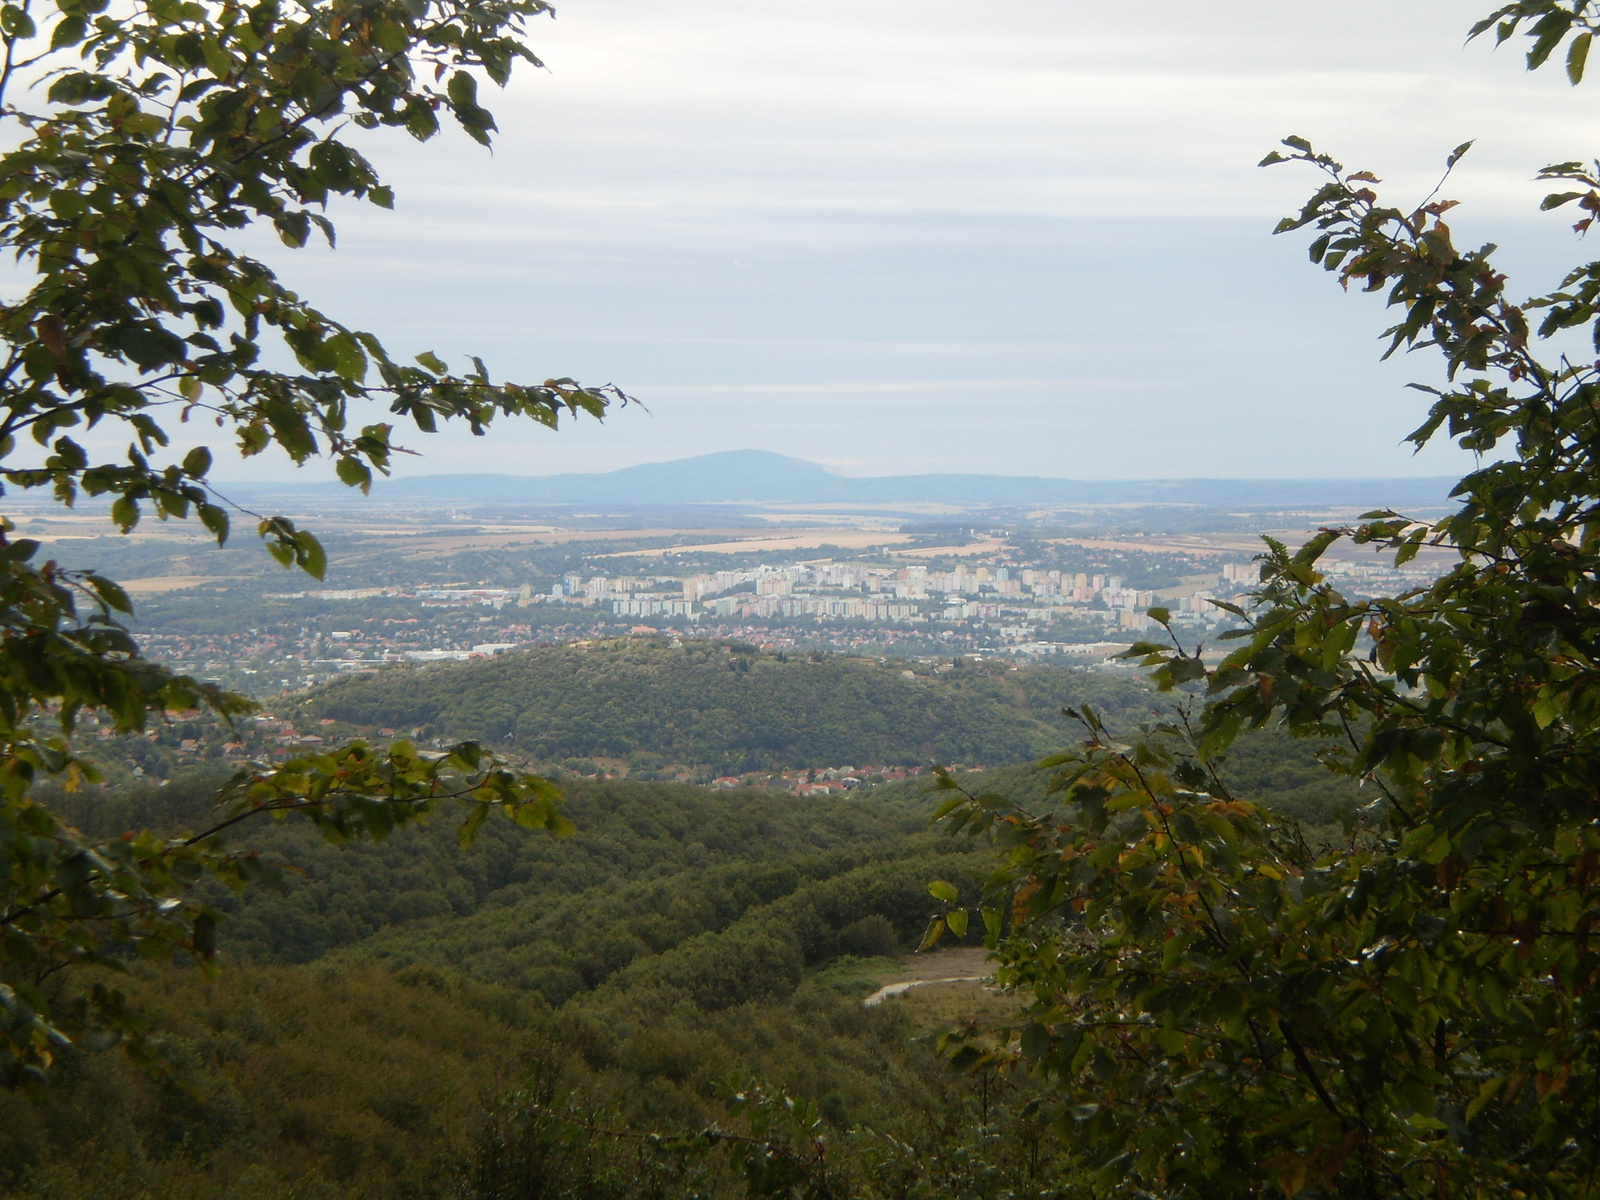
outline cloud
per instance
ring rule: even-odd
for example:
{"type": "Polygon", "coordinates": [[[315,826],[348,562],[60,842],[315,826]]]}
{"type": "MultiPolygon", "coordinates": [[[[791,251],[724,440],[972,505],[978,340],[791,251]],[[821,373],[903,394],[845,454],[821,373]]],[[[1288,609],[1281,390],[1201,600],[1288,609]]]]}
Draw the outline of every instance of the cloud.
{"type": "Polygon", "coordinates": [[[1264,177],[1253,165],[1286,132],[1302,133],[1414,186],[1431,182],[1445,151],[1469,137],[1481,139],[1462,185],[1500,203],[1521,203],[1533,161],[1564,157],[1593,122],[1579,106],[1559,103],[1568,90],[1558,71],[1528,77],[1514,48],[1460,43],[1481,5],[1450,0],[1363,0],[1331,6],[1242,3],[1103,5],[1074,2],[909,3],[904,0],[826,0],[806,7],[699,1],[663,7],[630,0],[576,0],[534,33],[550,72],[523,74],[498,106],[505,125],[496,172],[415,171],[431,198],[470,192],[494,176],[486,203],[535,199],[552,212],[627,215],[636,220],[715,220],[726,212],[1010,215],[1092,217],[1270,215],[1303,190],[1287,173],[1264,177]]]}
{"type": "MultiPolygon", "coordinates": [[[[827,0],[784,6],[745,0],[564,0],[557,20],[533,23],[533,44],[548,64],[490,100],[503,130],[490,157],[458,135],[420,147],[395,134],[373,139],[370,152],[399,192],[395,214],[339,209],[340,251],[269,252],[290,280],[329,310],[384,336],[397,352],[483,353],[500,376],[616,381],[648,403],[598,428],[433,439],[404,472],[598,470],[713,450],[758,447],[870,471],[962,470],[1094,477],[1438,474],[1468,465],[1445,449],[1415,458],[1399,443],[1423,411],[1406,381],[1435,374],[1426,360],[1376,365],[1382,305],[1346,295],[1304,260],[1304,237],[1270,238],[1271,224],[1315,186],[1307,171],[1254,166],[1288,132],[1378,172],[1396,198],[1426,195],[1452,146],[1479,139],[1450,185],[1461,240],[1495,239],[1532,286],[1549,286],[1573,251],[1565,220],[1537,215],[1536,167],[1600,147],[1591,92],[1572,92],[1556,70],[1528,76],[1517,48],[1461,43],[1485,3],[1433,0],[1088,3],[1081,0],[827,0]]],[[[258,460],[229,474],[283,476],[282,460],[258,460]]]]}

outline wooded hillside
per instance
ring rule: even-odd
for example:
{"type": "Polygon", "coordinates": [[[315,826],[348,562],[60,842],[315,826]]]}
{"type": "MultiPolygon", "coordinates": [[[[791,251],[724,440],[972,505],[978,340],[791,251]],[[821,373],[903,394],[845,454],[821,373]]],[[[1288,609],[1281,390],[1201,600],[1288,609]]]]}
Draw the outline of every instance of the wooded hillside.
{"type": "MultiPolygon", "coordinates": [[[[295,822],[244,826],[239,842],[285,864],[285,890],[215,891],[221,976],[152,964],[117,982],[161,1022],[163,1050],[192,1089],[144,1077],[115,1055],[65,1051],[61,1077],[41,1100],[0,1099],[0,1194],[29,1200],[156,1196],[495,1198],[745,1195],[736,1155],[682,1160],[637,1141],[647,1133],[686,1135],[713,1122],[747,1132],[757,1117],[729,1096],[773,1095],[801,1148],[821,1137],[848,1194],[1002,1194],[1070,1170],[1042,1124],[1017,1110],[1032,1085],[1014,1076],[953,1074],[935,1060],[933,1034],[970,1015],[1001,1022],[1014,1001],[970,987],[957,998],[862,1008],[863,997],[906,971],[904,959],[939,906],[927,885],[947,880],[969,904],[989,866],[983,843],[928,830],[931,779],[917,779],[834,797],[646,782],[572,780],[565,785],[573,838],[536,837],[496,820],[464,851],[449,821],[404,827],[379,844],[333,846],[295,822]],[[782,1096],[815,1103],[816,1128],[797,1125],[782,1096]]],[[[138,824],[176,833],[205,821],[218,777],[199,774],[166,782],[55,794],[55,808],[91,835],[138,824]]],[[[1239,785],[1326,827],[1350,802],[1318,777],[1307,742],[1270,734],[1231,768],[1239,785]]],[[[1045,805],[1046,774],[1022,764],[963,777],[965,783],[1045,805]]],[[[960,703],[1050,683],[1051,674],[1010,673],[944,684],[960,703]]]]}
{"type": "Polygon", "coordinates": [[[387,728],[510,745],[542,762],[601,757],[631,759],[643,769],[673,764],[725,773],[843,764],[1010,763],[1036,758],[1067,737],[1059,711],[1062,705],[1089,701],[1113,714],[1148,707],[1150,692],[1139,683],[1057,667],[978,664],[935,672],[897,660],[767,654],[738,642],[670,642],[654,638],[581,646],[543,647],[465,663],[393,668],[319,688],[305,702],[310,713],[368,729],[387,728]]]}

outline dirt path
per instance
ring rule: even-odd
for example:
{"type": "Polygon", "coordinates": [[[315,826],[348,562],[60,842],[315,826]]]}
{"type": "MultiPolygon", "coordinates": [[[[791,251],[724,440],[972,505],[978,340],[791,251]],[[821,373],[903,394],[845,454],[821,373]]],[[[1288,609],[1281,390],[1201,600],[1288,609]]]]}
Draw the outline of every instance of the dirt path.
{"type": "Polygon", "coordinates": [[[902,978],[886,983],[862,1002],[865,1007],[875,1007],[887,1000],[917,988],[929,985],[980,982],[991,974],[986,951],[980,947],[964,947],[904,957],[901,961],[904,972],[902,978]]]}

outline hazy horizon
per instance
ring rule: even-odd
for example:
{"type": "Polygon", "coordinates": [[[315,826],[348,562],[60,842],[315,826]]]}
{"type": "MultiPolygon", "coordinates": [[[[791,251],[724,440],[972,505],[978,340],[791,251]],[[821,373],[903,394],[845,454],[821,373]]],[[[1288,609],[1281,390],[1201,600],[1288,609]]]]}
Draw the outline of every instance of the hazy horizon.
{"type": "MultiPolygon", "coordinates": [[[[1234,475],[1150,476],[1108,479],[1071,474],[1041,474],[1017,471],[887,471],[870,473],[845,469],[779,452],[747,447],[671,458],[649,460],[593,470],[577,470],[561,474],[608,474],[638,468],[668,466],[715,458],[725,459],[750,454],[771,455],[816,468],[830,476],[846,479],[883,479],[945,475],[1057,480],[1074,482],[1115,484],[1166,481],[1234,481],[1300,483],[1319,480],[1383,481],[1454,480],[1453,474],[1425,475],[1389,475],[1266,476],[1234,475]]],[[[513,470],[485,472],[439,470],[391,476],[391,481],[487,476],[523,479],[547,478],[556,472],[522,473],[513,470]]],[[[314,472],[308,469],[295,476],[256,480],[218,475],[217,483],[302,484],[336,483],[332,480],[314,478],[314,472]]],[[[374,483],[379,486],[386,481],[380,476],[374,483]]]]}

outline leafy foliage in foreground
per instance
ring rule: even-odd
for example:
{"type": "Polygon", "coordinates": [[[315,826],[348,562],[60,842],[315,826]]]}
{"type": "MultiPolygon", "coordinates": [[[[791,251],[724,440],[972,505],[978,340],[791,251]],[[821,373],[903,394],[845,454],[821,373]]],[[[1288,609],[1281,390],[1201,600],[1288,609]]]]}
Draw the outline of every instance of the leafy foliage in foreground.
{"type": "Polygon", "coordinates": [[[147,960],[187,953],[208,967],[216,953],[216,910],[195,896],[196,884],[208,878],[233,889],[276,877],[276,869],[253,852],[221,849],[215,838],[232,825],[262,817],[304,816],[331,842],[384,838],[398,825],[432,813],[451,800],[465,807],[457,838],[470,844],[489,812],[496,809],[524,827],[565,834],[573,828],[557,809],[558,790],[547,779],[514,773],[470,742],[426,756],[404,741],[379,749],[355,741],[332,752],[290,759],[271,770],[241,771],[212,806],[211,823],[195,832],[168,836],[144,830],[106,839],[87,838],[44,805],[20,797],[8,815],[9,901],[0,918],[5,934],[3,963],[12,982],[0,982],[0,1082],[38,1081],[74,1032],[97,1044],[124,1042],[130,1054],[148,1063],[153,1055],[142,1018],[127,1008],[121,994],[100,982],[62,1002],[52,978],[78,967],[123,971],[130,947],[147,960]]]}
{"type": "MultiPolygon", "coordinates": [[[[0,485],[48,490],[64,506],[83,496],[108,499],[111,524],[126,533],[145,515],[198,522],[220,544],[230,533],[229,507],[208,483],[213,451],[203,443],[169,454],[174,424],[205,417],[247,457],[280,448],[298,465],[328,455],[341,482],[365,489],[399,449],[388,421],[352,427],[352,409],[377,400],[425,434],[454,419],[481,435],[495,419],[526,419],[552,427],[562,415],[601,415],[621,394],[559,378],[535,385],[493,384],[482,362],[458,375],[429,352],[401,364],[371,334],[345,327],[285,287],[268,267],[235,247],[240,231],[267,222],[290,248],[335,231],[323,211],[339,195],[391,207],[394,197],[345,137],[348,128],[400,127],[421,141],[439,131],[441,111],[485,145],[495,122],[476,99],[480,76],[504,86],[515,61],[538,62],[522,42],[527,20],[550,11],[543,0],[364,0],[305,6],[196,2],[109,9],[106,0],[25,0],[0,11],[0,236],[25,272],[22,292],[0,309],[0,485]],[[96,462],[90,447],[126,435],[126,456],[96,462]]],[[[58,1008],[45,984],[61,972],[183,952],[209,963],[215,916],[191,897],[202,874],[242,887],[258,870],[251,858],[213,853],[204,834],[175,841],[132,830],[116,840],[88,840],[31,797],[41,780],[94,781],[97,769],[69,741],[80,714],[94,712],[120,733],[203,704],[229,720],[250,703],[143,661],[120,621],[132,611],[126,592],[107,577],[37,561],[40,547],[0,517],[0,1085],[38,1083],[72,1039],[123,1040],[143,1056],[142,1024],[114,990],[99,985],[58,1008]]],[[[531,826],[560,830],[551,784],[515,774],[474,744],[427,756],[402,743],[382,751],[360,744],[242,773],[224,798],[215,829],[258,811],[309,816],[332,838],[373,837],[451,797],[468,800],[467,837],[493,805],[531,826]]],[[[317,538],[285,517],[250,513],[272,558],[321,578],[327,558],[317,538]]]]}
{"type": "MultiPolygon", "coordinates": [[[[1086,740],[1050,763],[1059,771],[1056,801],[1024,808],[996,795],[957,795],[945,814],[957,827],[994,830],[1002,855],[982,914],[1004,981],[1030,997],[1030,1019],[1014,1037],[957,1036],[951,1052],[968,1063],[1024,1063],[1053,1086],[1057,1127],[1087,1154],[1100,1195],[1203,1197],[1248,1194],[1593,1196],[1600,1167],[1600,953],[1590,939],[1600,912],[1600,660],[1600,364],[1534,348],[1579,328],[1600,351],[1600,263],[1578,265],[1554,294],[1514,302],[1491,253],[1456,249],[1439,200],[1409,211],[1381,205],[1370,173],[1349,171],[1292,137],[1285,156],[1323,172],[1323,187],[1279,230],[1316,229],[1311,256],[1347,284],[1384,292],[1399,314],[1389,348],[1434,347],[1445,359],[1448,379],[1412,440],[1420,448],[1444,430],[1488,462],[1457,485],[1458,511],[1435,525],[1375,512],[1354,528],[1325,530],[1296,552],[1269,540],[1243,644],[1215,666],[1173,644],[1136,647],[1162,687],[1204,693],[1177,720],[1122,741],[1085,710],[1086,740]],[[1226,755],[1250,731],[1271,723],[1332,744],[1328,766],[1368,789],[1375,822],[1322,852],[1227,784],[1226,755]],[[1430,586],[1390,599],[1349,599],[1317,569],[1320,556],[1340,537],[1389,550],[1403,563],[1425,545],[1455,551],[1456,565],[1430,586]]],[[[1598,14],[1590,4],[1524,3],[1499,10],[1501,40],[1531,22],[1536,67],[1570,34],[1569,72],[1578,81],[1598,14]]],[[[1544,203],[1600,213],[1600,177],[1571,162],[1542,172],[1566,188],[1544,203]]]]}
{"type": "Polygon", "coordinates": [[[972,667],[904,679],[902,663],[832,656],[794,657],[764,654],[739,644],[645,639],[583,647],[547,646],[481,661],[424,668],[396,668],[318,688],[306,702],[311,713],[364,727],[421,728],[512,746],[543,761],[606,756],[733,772],[850,764],[1003,763],[1031,760],[1059,741],[1061,706],[1091,700],[1110,714],[1148,710],[1149,690],[1131,682],[1054,667],[972,667]]]}

